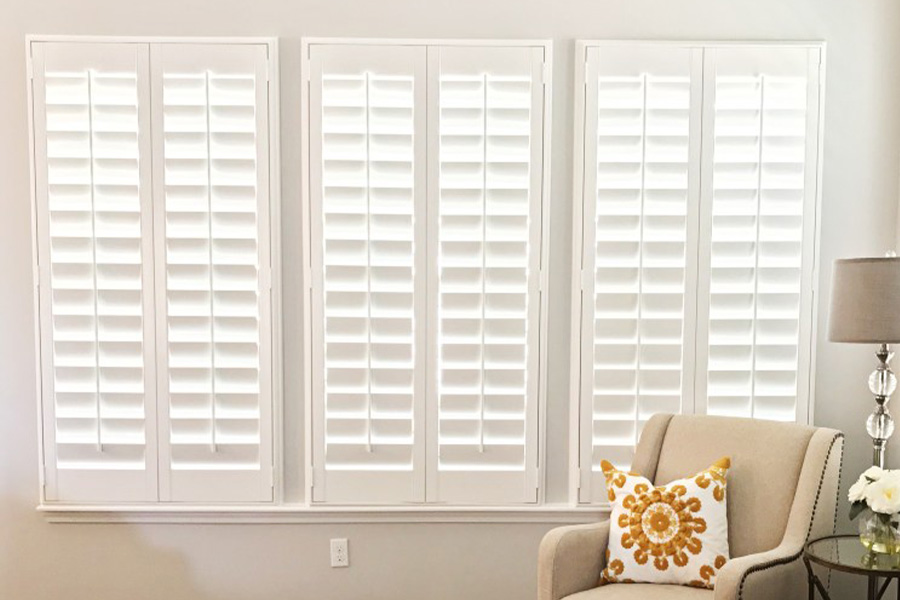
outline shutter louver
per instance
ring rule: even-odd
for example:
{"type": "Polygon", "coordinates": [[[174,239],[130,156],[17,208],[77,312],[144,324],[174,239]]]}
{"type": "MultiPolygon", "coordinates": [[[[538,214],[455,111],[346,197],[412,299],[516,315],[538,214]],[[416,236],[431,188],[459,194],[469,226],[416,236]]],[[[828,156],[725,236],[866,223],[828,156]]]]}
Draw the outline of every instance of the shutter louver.
{"type": "Polygon", "coordinates": [[[311,47],[310,132],[311,160],[313,299],[313,328],[314,501],[353,503],[421,501],[424,495],[424,450],[421,403],[424,396],[424,147],[424,48],[418,47],[311,47]]]}
{"type": "Polygon", "coordinates": [[[702,259],[710,269],[707,287],[700,295],[708,301],[708,359],[706,385],[706,413],[789,421],[806,419],[807,382],[801,378],[809,362],[808,334],[811,320],[812,216],[814,212],[819,50],[782,48],[771,50],[716,49],[707,53],[707,119],[711,132],[703,146],[711,148],[703,168],[707,169],[704,203],[708,204],[710,228],[709,256],[702,259]]]}
{"type": "Polygon", "coordinates": [[[584,140],[584,236],[582,318],[582,440],[582,463],[591,465],[590,473],[583,469],[582,499],[601,494],[606,486],[599,462],[604,459],[628,469],[643,425],[656,412],[680,413],[692,409],[692,366],[694,346],[694,294],[697,268],[690,258],[695,251],[699,194],[699,52],[688,48],[632,47],[589,48],[586,67],[587,95],[584,140]]]}
{"type": "Polygon", "coordinates": [[[270,315],[268,215],[267,54],[264,45],[235,46],[156,44],[151,47],[153,72],[156,203],[158,327],[162,437],[161,499],[180,501],[272,501],[272,423],[270,315]]]}
{"type": "Polygon", "coordinates": [[[543,117],[543,48],[483,48],[429,47],[430,147],[435,148],[430,168],[429,239],[432,368],[430,372],[429,499],[444,502],[473,503],[536,502],[540,247],[543,117]]]}
{"type": "Polygon", "coordinates": [[[153,328],[149,156],[144,132],[149,120],[148,67],[146,48],[122,44],[75,44],[53,43],[34,47],[36,169],[44,398],[46,497],[50,500],[95,502],[106,501],[147,501],[156,499],[155,397],[153,369],[153,328]]]}

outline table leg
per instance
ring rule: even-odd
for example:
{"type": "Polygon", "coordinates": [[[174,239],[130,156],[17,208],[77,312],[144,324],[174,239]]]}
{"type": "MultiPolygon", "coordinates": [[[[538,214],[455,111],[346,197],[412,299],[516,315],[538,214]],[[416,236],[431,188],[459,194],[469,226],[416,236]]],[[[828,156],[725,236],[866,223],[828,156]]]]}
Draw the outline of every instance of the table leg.
{"type": "Polygon", "coordinates": [[[880,600],[884,597],[894,579],[887,577],[889,578],[885,578],[884,584],[880,588],[877,594],[876,600],[880,600]]]}
{"type": "Polygon", "coordinates": [[[831,597],[819,578],[815,574],[811,563],[804,556],[803,560],[808,574],[808,600],[815,600],[817,590],[822,600],[831,600],[831,597]]]}
{"type": "Polygon", "coordinates": [[[803,562],[807,572],[808,592],[808,600],[815,600],[815,591],[814,576],[810,562],[804,554],[803,558],[803,562]]]}
{"type": "Polygon", "coordinates": [[[868,579],[868,587],[867,600],[877,600],[877,590],[878,592],[877,583],[877,577],[871,575],[868,579]]]}

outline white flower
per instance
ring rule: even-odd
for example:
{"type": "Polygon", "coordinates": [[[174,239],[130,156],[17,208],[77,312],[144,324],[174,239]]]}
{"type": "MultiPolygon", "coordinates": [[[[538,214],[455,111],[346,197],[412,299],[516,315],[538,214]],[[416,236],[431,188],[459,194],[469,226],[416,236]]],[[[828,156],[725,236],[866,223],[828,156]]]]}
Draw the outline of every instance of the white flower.
{"type": "Polygon", "coordinates": [[[849,488],[848,497],[849,501],[853,503],[866,500],[866,491],[871,482],[861,475],[859,479],[849,488]]]}
{"type": "Polygon", "coordinates": [[[875,512],[885,514],[892,514],[900,511],[900,472],[886,472],[876,481],[868,485],[865,491],[865,495],[867,503],[870,509],[875,512]]]}
{"type": "Polygon", "coordinates": [[[865,478],[871,481],[877,481],[887,473],[887,471],[878,466],[871,466],[865,471],[861,474],[860,478],[865,478]]]}

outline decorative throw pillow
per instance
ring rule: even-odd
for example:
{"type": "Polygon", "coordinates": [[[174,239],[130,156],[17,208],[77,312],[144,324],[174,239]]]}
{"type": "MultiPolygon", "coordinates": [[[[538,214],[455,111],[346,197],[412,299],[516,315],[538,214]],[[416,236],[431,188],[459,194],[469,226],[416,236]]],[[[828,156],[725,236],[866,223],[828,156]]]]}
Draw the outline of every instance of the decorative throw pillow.
{"type": "Polygon", "coordinates": [[[606,566],[601,575],[600,584],[623,582],[640,582],[687,585],[712,589],[715,584],[716,575],[729,558],[726,505],[726,473],[731,464],[729,458],[723,458],[693,477],[677,480],[663,486],[655,486],[646,478],[637,474],[620,471],[607,461],[602,462],[610,502],[612,506],[608,549],[606,555],[606,566]]]}

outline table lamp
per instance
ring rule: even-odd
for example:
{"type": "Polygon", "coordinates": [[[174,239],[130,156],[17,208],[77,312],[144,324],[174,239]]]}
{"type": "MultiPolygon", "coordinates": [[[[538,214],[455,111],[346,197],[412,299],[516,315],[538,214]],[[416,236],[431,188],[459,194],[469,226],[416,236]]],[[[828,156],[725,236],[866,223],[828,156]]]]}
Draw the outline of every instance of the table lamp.
{"type": "Polygon", "coordinates": [[[834,263],[828,338],[832,342],[879,344],[880,348],[876,353],[879,363],[868,379],[869,388],[875,397],[876,408],[867,421],[866,428],[873,441],[874,450],[873,463],[884,468],[886,442],[894,431],[894,423],[887,406],[890,396],[896,388],[897,380],[890,368],[890,361],[893,355],[889,345],[900,342],[900,258],[892,254],[886,258],[870,258],[840,259],[834,263]]]}

